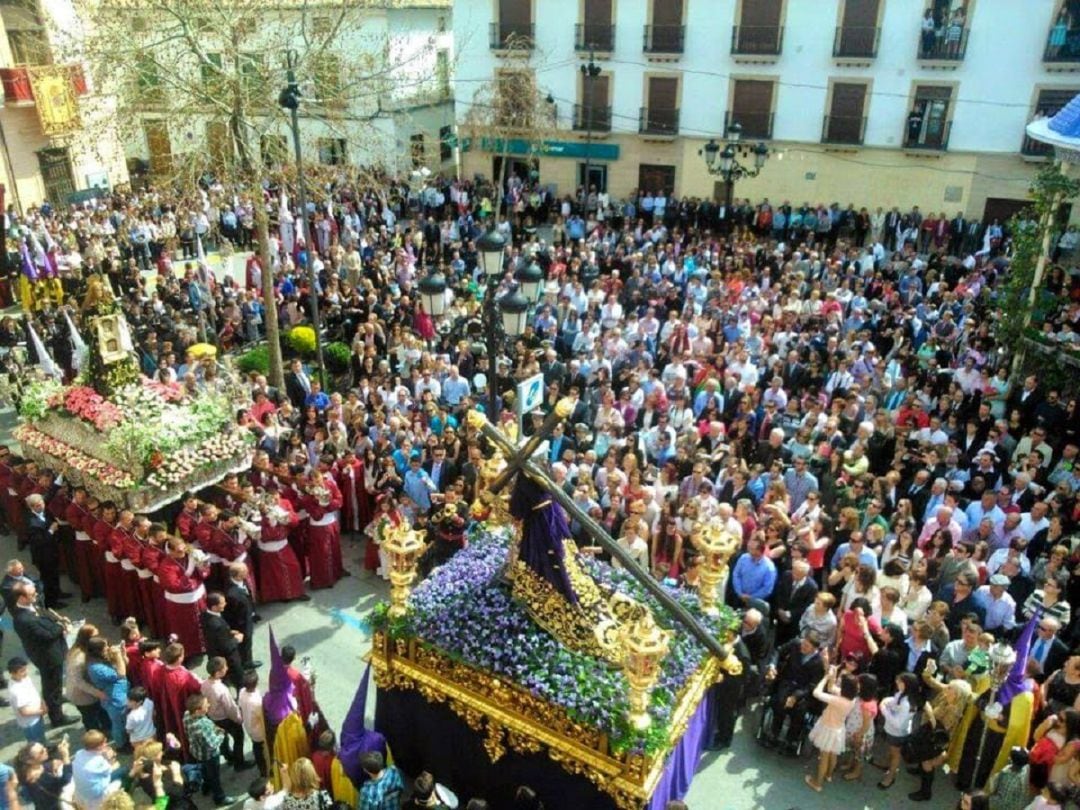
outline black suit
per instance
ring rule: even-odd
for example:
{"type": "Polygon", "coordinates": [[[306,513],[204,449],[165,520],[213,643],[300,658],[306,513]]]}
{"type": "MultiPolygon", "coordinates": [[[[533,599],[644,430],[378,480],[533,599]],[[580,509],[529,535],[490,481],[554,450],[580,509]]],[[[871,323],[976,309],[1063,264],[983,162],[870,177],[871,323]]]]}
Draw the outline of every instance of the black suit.
{"type": "Polygon", "coordinates": [[[777,642],[782,644],[797,635],[802,614],[813,604],[818,592],[818,586],[810,576],[804,578],[798,588],[794,588],[792,571],[785,571],[781,576],[774,594],[774,606],[777,623],[776,630],[777,642]],[[778,611],[787,611],[790,615],[786,621],[781,618],[778,611]]]}
{"type": "Polygon", "coordinates": [[[302,412],[306,397],[310,389],[305,389],[296,373],[290,371],[285,374],[285,384],[287,396],[295,409],[302,412]]]}
{"type": "Polygon", "coordinates": [[[0,594],[6,607],[13,615],[16,607],[17,598],[13,591],[15,585],[21,582],[33,584],[37,587],[37,582],[31,578],[26,576],[20,577],[14,577],[9,574],[5,574],[2,580],[0,580],[0,594]]]}
{"type": "Polygon", "coordinates": [[[249,665],[252,661],[252,641],[253,637],[255,608],[253,599],[245,584],[241,583],[230,582],[225,590],[226,604],[221,614],[230,628],[243,634],[243,641],[239,642],[239,648],[240,658],[243,665],[249,665]]]}
{"type": "Polygon", "coordinates": [[[37,613],[35,609],[16,605],[12,611],[14,629],[21,641],[27,657],[40,672],[43,699],[47,706],[50,720],[55,724],[62,721],[62,688],[64,663],[68,648],[63,627],[60,623],[50,617],[37,613]]]}
{"type": "Polygon", "coordinates": [[[441,466],[437,481],[432,471],[435,464],[430,460],[423,464],[423,468],[428,474],[436,485],[439,492],[445,493],[457,477],[457,471],[453,463],[448,460],[442,460],[441,466]]]}
{"type": "Polygon", "coordinates": [[[790,718],[788,741],[794,743],[799,740],[804,723],[804,716],[809,708],[813,690],[824,676],[825,668],[820,654],[816,651],[804,662],[800,647],[801,641],[797,637],[783,645],[777,652],[777,673],[771,703],[772,713],[771,734],[774,739],[779,737],[785,717],[790,718]],[[790,709],[785,706],[788,697],[794,698],[794,704],[790,709]]]}
{"type": "MultiPolygon", "coordinates": [[[[1046,654],[1042,663],[1042,671],[1035,679],[1040,683],[1044,682],[1050,675],[1061,669],[1070,654],[1069,648],[1060,638],[1055,636],[1049,650],[1046,654]]],[[[1034,641],[1031,647],[1034,648],[1034,641]]]]}
{"type": "Polygon", "coordinates": [[[242,685],[242,663],[239,644],[232,634],[232,630],[223,615],[206,609],[200,616],[200,623],[205,638],[206,652],[209,657],[224,657],[228,663],[229,669],[228,676],[229,682],[238,687],[242,685]]]}
{"type": "Polygon", "coordinates": [[[59,569],[60,565],[60,544],[56,531],[51,528],[52,518],[44,511],[40,513],[30,512],[27,521],[27,537],[33,563],[38,569],[42,582],[45,605],[55,607],[59,601],[60,587],[59,569]]]}
{"type": "Polygon", "coordinates": [[[740,634],[739,639],[745,646],[747,654],[753,664],[760,665],[767,657],[769,653],[769,639],[766,625],[767,619],[763,619],[751,634],[740,634]]]}

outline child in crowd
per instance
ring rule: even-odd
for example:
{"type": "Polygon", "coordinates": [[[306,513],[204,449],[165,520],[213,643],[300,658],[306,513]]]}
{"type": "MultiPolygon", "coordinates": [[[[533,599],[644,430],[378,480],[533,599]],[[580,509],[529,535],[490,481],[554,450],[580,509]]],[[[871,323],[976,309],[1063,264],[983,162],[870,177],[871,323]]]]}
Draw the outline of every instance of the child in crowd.
{"type": "Polygon", "coordinates": [[[134,686],[128,691],[127,705],[126,728],[130,743],[133,747],[135,760],[143,756],[142,751],[145,746],[156,739],[156,729],[154,717],[155,707],[153,700],[148,697],[147,690],[141,686],[134,686]]]}
{"type": "Polygon", "coordinates": [[[28,662],[20,657],[13,657],[7,663],[9,701],[15,713],[17,724],[28,742],[39,742],[44,744],[46,740],[44,718],[48,710],[36,686],[30,677],[28,662]]]}

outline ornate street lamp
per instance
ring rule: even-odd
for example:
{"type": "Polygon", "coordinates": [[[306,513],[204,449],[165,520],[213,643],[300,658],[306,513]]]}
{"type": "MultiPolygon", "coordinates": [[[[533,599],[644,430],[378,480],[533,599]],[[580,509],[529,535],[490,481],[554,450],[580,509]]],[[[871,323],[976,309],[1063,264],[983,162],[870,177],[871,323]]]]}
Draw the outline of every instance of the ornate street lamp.
{"type": "Polygon", "coordinates": [[[447,286],[446,280],[443,274],[435,270],[419,282],[418,288],[423,300],[426,312],[433,318],[437,318],[445,313],[446,304],[445,293],[447,286]]]}
{"type": "Polygon", "coordinates": [[[539,296],[539,293],[544,277],[543,271],[535,261],[528,265],[521,267],[514,275],[515,280],[519,285],[521,292],[529,303],[535,302],[539,296]]]}
{"type": "Polygon", "coordinates": [[[723,177],[725,188],[725,218],[730,218],[734,195],[734,186],[739,179],[758,177],[769,156],[769,149],[763,141],[752,146],[741,141],[743,127],[737,122],[732,122],[727,128],[723,146],[714,139],[710,139],[698,152],[704,159],[708,174],[723,177]],[[744,165],[739,159],[746,160],[753,159],[753,165],[744,165]]]}

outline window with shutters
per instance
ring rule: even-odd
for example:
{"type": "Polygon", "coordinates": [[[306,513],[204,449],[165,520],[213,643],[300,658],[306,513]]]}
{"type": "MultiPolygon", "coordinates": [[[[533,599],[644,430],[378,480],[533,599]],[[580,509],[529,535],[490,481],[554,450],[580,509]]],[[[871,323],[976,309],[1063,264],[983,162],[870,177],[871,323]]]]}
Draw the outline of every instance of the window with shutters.
{"type": "Polygon", "coordinates": [[[343,92],[341,59],[336,54],[321,53],[313,56],[311,60],[310,73],[314,86],[314,102],[326,106],[332,106],[339,105],[342,101],[343,92]]]}
{"type": "Polygon", "coordinates": [[[286,137],[282,135],[272,134],[265,134],[260,137],[260,151],[263,163],[266,168],[271,169],[284,165],[288,158],[288,149],[286,137]]]}
{"type": "Polygon", "coordinates": [[[784,0],[742,0],[737,22],[733,28],[731,53],[735,55],[760,56],[778,56],[782,50],[784,0]]]}
{"type": "Polygon", "coordinates": [[[951,107],[954,87],[946,85],[916,85],[912,106],[906,121],[904,143],[905,148],[943,151],[947,148],[951,124],[951,107]]]}
{"type": "Polygon", "coordinates": [[[425,164],[426,150],[425,141],[425,137],[423,133],[415,133],[410,136],[410,155],[413,169],[418,169],[425,164]]]}
{"type": "MultiPolygon", "coordinates": [[[[1048,88],[1039,90],[1038,95],[1030,116],[1030,121],[1053,117],[1074,97],[1080,93],[1080,88],[1072,87],[1068,88],[1048,88]]],[[[1032,139],[1025,134],[1021,149],[1022,154],[1028,157],[1053,157],[1053,147],[1043,142],[1032,139]]]]}
{"type": "Polygon", "coordinates": [[[654,54],[680,54],[684,52],[685,29],[684,20],[685,0],[650,0],[651,22],[644,27],[644,52],[654,54]]]}
{"type": "Polygon", "coordinates": [[[213,98],[220,98],[225,86],[223,68],[223,55],[219,52],[209,52],[205,54],[206,59],[200,63],[201,86],[204,93],[213,98]]]}
{"type": "Polygon", "coordinates": [[[613,0],[583,0],[583,20],[575,26],[575,49],[584,52],[610,52],[614,50],[615,30],[613,23],[613,0]]]}
{"type": "Polygon", "coordinates": [[[454,138],[452,125],[445,125],[439,128],[440,150],[440,160],[445,163],[453,158],[454,138]]]}
{"type": "Polygon", "coordinates": [[[344,165],[346,162],[346,140],[342,138],[319,138],[317,141],[317,149],[319,162],[324,165],[344,165]]]}
{"type": "Polygon", "coordinates": [[[165,99],[164,89],[158,64],[152,56],[144,53],[137,58],[134,74],[134,90],[135,96],[143,105],[154,105],[162,103],[165,99]]]}
{"type": "Polygon", "coordinates": [[[730,106],[725,122],[725,132],[731,124],[737,123],[742,129],[742,138],[767,139],[772,138],[773,116],[773,104],[775,92],[775,81],[768,79],[736,79],[733,83],[730,106]]]}
{"type": "Polygon", "coordinates": [[[264,53],[254,52],[244,52],[239,54],[238,60],[240,80],[246,97],[253,102],[269,102],[269,95],[266,83],[266,62],[264,53]]]}
{"type": "Polygon", "coordinates": [[[216,170],[221,170],[232,162],[232,144],[228,124],[223,121],[208,121],[206,124],[205,139],[211,166],[216,170]]]}
{"type": "Polygon", "coordinates": [[[834,57],[850,59],[871,59],[876,56],[880,37],[879,16],[882,9],[882,0],[844,0],[841,24],[837,29],[834,41],[834,57]]]}
{"type": "Polygon", "coordinates": [[[439,50],[436,54],[436,86],[437,92],[440,98],[447,98],[451,95],[450,80],[449,53],[445,50],[439,50]]]}
{"type": "Polygon", "coordinates": [[[679,126],[678,92],[679,88],[678,77],[652,76],[647,78],[647,105],[640,110],[640,131],[643,135],[674,136],[678,134],[679,126]]]}
{"type": "Polygon", "coordinates": [[[575,105],[573,126],[577,130],[604,132],[611,131],[611,107],[609,101],[610,79],[608,75],[602,74],[594,77],[583,75],[580,80],[580,103],[575,105]]]}
{"type": "Polygon", "coordinates": [[[868,94],[868,84],[861,82],[834,82],[831,86],[831,99],[828,113],[824,119],[822,139],[823,143],[844,144],[862,144],[864,136],[866,123],[865,107],[868,94]]]}
{"type": "Polygon", "coordinates": [[[491,23],[490,38],[490,45],[492,49],[506,50],[529,49],[533,47],[535,34],[532,9],[532,0],[497,0],[498,21],[491,23]]]}

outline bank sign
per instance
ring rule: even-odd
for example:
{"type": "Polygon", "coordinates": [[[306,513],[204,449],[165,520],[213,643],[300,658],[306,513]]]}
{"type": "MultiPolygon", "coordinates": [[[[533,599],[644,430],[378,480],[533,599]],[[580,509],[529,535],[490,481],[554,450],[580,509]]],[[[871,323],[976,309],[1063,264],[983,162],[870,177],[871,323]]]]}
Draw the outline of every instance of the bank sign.
{"type": "MultiPolygon", "coordinates": [[[[510,139],[504,143],[502,139],[494,138],[480,138],[479,147],[482,151],[520,156],[542,156],[556,158],[588,159],[606,161],[617,161],[619,157],[619,145],[593,142],[589,143],[577,141],[561,141],[547,140],[538,145],[524,139],[510,139]]],[[[462,139],[462,151],[470,151],[472,144],[471,139],[462,139]]]]}

